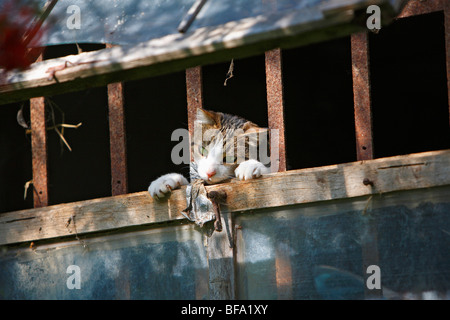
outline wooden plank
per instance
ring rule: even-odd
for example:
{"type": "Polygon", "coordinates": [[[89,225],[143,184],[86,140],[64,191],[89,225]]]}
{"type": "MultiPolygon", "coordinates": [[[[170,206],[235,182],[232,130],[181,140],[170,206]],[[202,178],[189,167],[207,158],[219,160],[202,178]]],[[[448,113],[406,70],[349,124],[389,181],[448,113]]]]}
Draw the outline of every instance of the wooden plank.
{"type": "Polygon", "coordinates": [[[23,100],[36,96],[45,96],[86,89],[87,87],[103,86],[109,83],[139,79],[151,76],[179,71],[202,64],[228,60],[234,58],[250,56],[278,47],[291,47],[349,33],[362,27],[348,27],[353,17],[353,11],[345,11],[325,19],[319,6],[286,13],[276,13],[266,16],[260,16],[244,19],[238,23],[232,22],[219,26],[201,28],[185,34],[173,34],[131,47],[117,47],[44,61],[32,65],[29,70],[21,72],[13,71],[6,73],[3,81],[0,85],[0,105],[23,100]]]}
{"type": "Polygon", "coordinates": [[[154,202],[148,192],[144,192],[57,205],[43,208],[11,212],[0,215],[0,244],[28,241],[35,239],[46,239],[58,237],[75,235],[75,227],[78,234],[85,234],[91,232],[112,230],[127,227],[138,226],[149,223],[157,223],[184,219],[180,212],[186,207],[185,193],[178,189],[167,202],[154,202]]]}
{"type": "MultiPolygon", "coordinates": [[[[258,179],[245,181],[236,181],[207,187],[207,191],[220,190],[227,192],[227,211],[234,212],[275,207],[365,196],[373,194],[450,185],[450,150],[443,150],[335,165],[269,174],[258,179]]],[[[71,217],[75,217],[77,233],[81,234],[185,219],[180,213],[186,206],[184,187],[182,190],[175,190],[168,201],[154,201],[147,192],[124,195],[7,213],[0,215],[0,245],[14,243],[74,235],[73,225],[66,225],[71,217]]]]}

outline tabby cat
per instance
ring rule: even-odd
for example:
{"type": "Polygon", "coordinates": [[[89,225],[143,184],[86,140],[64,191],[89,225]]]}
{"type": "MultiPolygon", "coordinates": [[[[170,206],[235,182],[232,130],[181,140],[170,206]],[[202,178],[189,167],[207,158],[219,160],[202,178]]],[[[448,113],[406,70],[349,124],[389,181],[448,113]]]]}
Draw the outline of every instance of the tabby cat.
{"type": "MultiPolygon", "coordinates": [[[[260,140],[249,138],[253,135],[259,137],[258,133],[264,132],[268,129],[261,128],[252,122],[246,120],[238,116],[219,112],[208,111],[203,109],[197,110],[193,142],[190,143],[194,154],[194,160],[190,164],[190,174],[191,180],[196,179],[201,179],[208,184],[215,184],[235,177],[239,180],[247,180],[259,177],[270,172],[270,168],[265,166],[262,162],[258,161],[256,155],[249,150],[260,140]]],[[[165,196],[173,190],[189,183],[187,179],[182,175],[177,173],[168,173],[153,181],[148,188],[150,195],[154,198],[158,199],[165,196]]]]}

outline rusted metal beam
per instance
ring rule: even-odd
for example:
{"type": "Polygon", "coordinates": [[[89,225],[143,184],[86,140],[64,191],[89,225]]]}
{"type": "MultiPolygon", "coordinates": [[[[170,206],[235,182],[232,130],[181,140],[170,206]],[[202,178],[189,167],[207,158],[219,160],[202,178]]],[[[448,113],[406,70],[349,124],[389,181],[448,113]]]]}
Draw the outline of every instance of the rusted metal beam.
{"type": "MultiPolygon", "coordinates": [[[[46,129],[45,106],[45,101],[44,97],[30,98],[30,112],[31,128],[32,132],[31,136],[32,152],[32,161],[33,183],[34,190],[33,195],[34,208],[48,206],[48,178],[47,155],[47,136],[46,129]]],[[[39,62],[43,60],[42,55],[36,60],[39,62]]]]}
{"type": "Polygon", "coordinates": [[[444,6],[444,10],[445,38],[446,56],[447,78],[448,97],[449,105],[449,122],[450,120],[450,1],[446,0],[441,0],[445,2],[444,6]]]}
{"type": "Polygon", "coordinates": [[[203,108],[203,94],[202,73],[202,69],[201,65],[196,67],[187,69],[186,72],[186,82],[187,96],[188,118],[189,133],[193,133],[195,117],[196,117],[196,112],[198,108],[203,108]]]}
{"type": "Polygon", "coordinates": [[[353,34],[351,37],[352,69],[353,79],[354,109],[355,123],[357,158],[359,160],[364,160],[373,159],[374,154],[373,149],[372,124],[371,99],[370,86],[369,54],[368,51],[368,35],[366,31],[361,33],[353,34]]]}
{"type": "MultiPolygon", "coordinates": [[[[111,175],[111,191],[113,196],[128,193],[128,182],[127,159],[126,136],[126,131],[124,109],[124,98],[123,83],[112,83],[107,86],[108,98],[109,121],[110,143],[111,175]]],[[[113,45],[106,44],[107,48],[111,48],[113,45]]]]}
{"type": "MultiPolygon", "coordinates": [[[[203,108],[203,94],[202,73],[202,69],[201,65],[196,67],[187,69],[186,72],[186,80],[187,100],[188,122],[188,126],[190,137],[193,137],[194,127],[194,122],[196,117],[196,113],[198,108],[203,108]]],[[[191,162],[193,159],[193,154],[194,153],[190,152],[191,156],[191,162]]]]}
{"type": "MultiPolygon", "coordinates": [[[[274,130],[278,130],[278,152],[274,152],[273,146],[271,149],[271,156],[272,172],[276,171],[281,172],[286,171],[286,157],[285,134],[284,109],[283,81],[282,72],[282,56],[281,49],[278,48],[273,50],[265,52],[266,89],[267,93],[268,123],[271,135],[274,130]],[[278,166],[273,166],[278,160],[278,166]]],[[[292,299],[292,275],[291,260],[289,254],[283,250],[284,246],[279,246],[276,251],[275,262],[275,273],[277,288],[277,293],[278,299],[292,299]]]]}
{"type": "Polygon", "coordinates": [[[271,153],[271,159],[272,165],[275,161],[279,160],[278,172],[286,171],[286,156],[285,135],[284,112],[283,82],[282,75],[282,63],[281,50],[280,48],[265,52],[266,83],[268,114],[268,124],[271,133],[273,129],[278,129],[279,143],[278,154],[271,153]]]}
{"type": "Polygon", "coordinates": [[[406,5],[396,19],[403,18],[430,13],[443,10],[445,1],[446,3],[449,0],[427,0],[423,1],[417,0],[410,0],[406,5]]]}
{"type": "MultiPolygon", "coordinates": [[[[370,78],[369,53],[368,36],[368,32],[360,32],[362,33],[352,34],[351,39],[352,70],[353,80],[354,106],[355,127],[357,154],[357,160],[369,160],[374,158],[373,147],[372,118],[371,105],[370,78]]],[[[369,218],[363,226],[361,244],[363,267],[363,274],[367,277],[367,268],[371,265],[378,265],[379,258],[378,251],[378,231],[374,220],[369,218]]],[[[365,290],[365,296],[369,299],[382,297],[382,290],[369,290],[366,285],[365,290]]],[[[373,182],[366,178],[360,182],[368,188],[374,188],[373,182]]],[[[369,208],[372,197],[368,197],[366,208],[369,208]]]]}

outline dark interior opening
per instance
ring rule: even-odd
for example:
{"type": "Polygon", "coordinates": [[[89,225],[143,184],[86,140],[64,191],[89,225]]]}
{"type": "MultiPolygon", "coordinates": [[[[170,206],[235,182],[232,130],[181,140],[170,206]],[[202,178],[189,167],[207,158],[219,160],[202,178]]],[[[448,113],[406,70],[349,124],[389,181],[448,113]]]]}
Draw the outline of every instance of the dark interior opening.
{"type": "Polygon", "coordinates": [[[356,161],[356,155],[353,102],[353,91],[351,67],[351,57],[350,36],[303,47],[283,51],[283,73],[285,104],[286,148],[288,169],[297,169],[335,164],[356,161]]]}
{"type": "Polygon", "coordinates": [[[390,26],[381,29],[378,34],[371,34],[369,39],[370,49],[370,64],[373,112],[374,148],[375,158],[450,148],[450,133],[448,103],[448,92],[446,74],[444,20],[443,12],[433,13],[396,20],[390,26]]]}
{"type": "Polygon", "coordinates": [[[25,183],[32,179],[31,150],[31,136],[25,132],[26,129],[20,126],[17,121],[17,114],[22,107],[25,123],[29,126],[29,100],[24,102],[5,105],[0,105],[0,212],[6,212],[24,209],[33,208],[32,186],[28,192],[25,200],[24,197],[25,183]]]}
{"type": "Polygon", "coordinates": [[[129,192],[135,192],[147,190],[150,182],[162,175],[171,172],[177,172],[189,177],[189,164],[174,164],[171,159],[171,150],[179,143],[183,141],[171,141],[172,132],[179,128],[188,128],[185,78],[185,72],[171,74],[134,81],[125,82],[125,114],[126,122],[129,192]]]}

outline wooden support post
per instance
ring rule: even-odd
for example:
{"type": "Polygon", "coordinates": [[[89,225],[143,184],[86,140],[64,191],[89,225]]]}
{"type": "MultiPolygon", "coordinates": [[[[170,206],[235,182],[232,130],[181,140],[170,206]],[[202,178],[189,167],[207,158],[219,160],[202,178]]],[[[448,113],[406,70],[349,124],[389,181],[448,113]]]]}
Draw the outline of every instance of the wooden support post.
{"type": "MultiPolygon", "coordinates": [[[[351,35],[352,72],[353,76],[354,110],[357,154],[357,160],[369,160],[374,158],[373,147],[372,120],[370,88],[370,75],[369,56],[368,33],[364,32],[351,35]]],[[[363,275],[367,279],[367,268],[371,265],[379,265],[377,236],[378,234],[377,227],[373,219],[368,219],[364,230],[361,230],[361,242],[363,265],[363,275]]],[[[365,296],[369,299],[382,297],[382,290],[375,289],[371,290],[365,286],[365,296]]],[[[371,180],[367,179],[361,182],[368,188],[376,188],[371,180]]],[[[368,197],[368,206],[372,197],[368,197]]]]}
{"type": "MultiPolygon", "coordinates": [[[[48,206],[48,178],[47,155],[47,141],[45,109],[45,101],[44,97],[30,98],[30,112],[31,128],[32,132],[31,136],[32,144],[32,161],[33,181],[33,185],[34,193],[33,191],[34,206],[35,208],[48,206]]],[[[37,61],[42,61],[43,58],[41,54],[37,61]]]]}
{"type": "MultiPolygon", "coordinates": [[[[108,84],[107,88],[108,96],[109,123],[110,141],[111,174],[111,189],[112,195],[119,195],[128,193],[127,155],[126,146],[126,131],[124,109],[124,100],[123,83],[119,82],[119,83],[108,84]]],[[[108,44],[105,46],[110,49],[113,46],[108,44]]]]}
{"type": "MultiPolygon", "coordinates": [[[[223,227],[221,232],[213,231],[214,227],[212,224],[210,232],[205,232],[207,243],[206,248],[209,271],[209,299],[214,300],[232,300],[236,298],[235,293],[235,251],[234,244],[229,240],[233,238],[234,227],[232,213],[228,213],[226,209],[222,211],[221,218],[221,223],[223,227]]],[[[196,116],[197,109],[203,107],[202,67],[198,66],[186,70],[187,107],[188,111],[188,122],[190,137],[194,137],[194,123],[196,116]]],[[[191,162],[193,159],[193,154],[191,151],[191,162]]]]}

